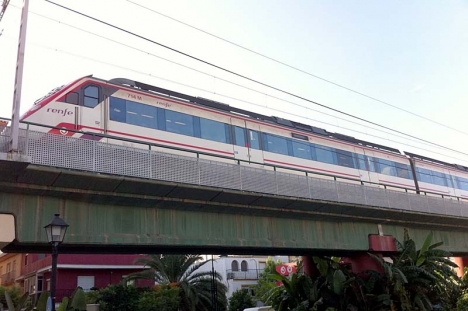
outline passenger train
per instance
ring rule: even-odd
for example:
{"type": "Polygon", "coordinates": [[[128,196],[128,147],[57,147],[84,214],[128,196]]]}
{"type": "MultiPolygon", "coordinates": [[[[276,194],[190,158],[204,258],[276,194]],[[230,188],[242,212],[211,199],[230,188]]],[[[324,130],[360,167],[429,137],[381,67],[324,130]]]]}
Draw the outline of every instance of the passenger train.
{"type": "MultiPolygon", "coordinates": [[[[468,199],[468,168],[460,165],[451,164],[389,147],[357,139],[337,133],[332,133],[320,128],[276,117],[271,117],[236,108],[200,97],[191,96],[131,80],[118,78],[108,81],[86,76],[54,90],[34,103],[33,107],[21,117],[21,122],[30,123],[29,128],[40,131],[49,130],[43,127],[31,125],[38,124],[53,127],[49,132],[61,135],[95,139],[90,133],[97,133],[152,143],[162,146],[173,147],[264,165],[283,167],[324,175],[340,177],[356,182],[399,187],[412,190],[468,199]]],[[[112,143],[125,143],[113,139],[112,143]]]]}

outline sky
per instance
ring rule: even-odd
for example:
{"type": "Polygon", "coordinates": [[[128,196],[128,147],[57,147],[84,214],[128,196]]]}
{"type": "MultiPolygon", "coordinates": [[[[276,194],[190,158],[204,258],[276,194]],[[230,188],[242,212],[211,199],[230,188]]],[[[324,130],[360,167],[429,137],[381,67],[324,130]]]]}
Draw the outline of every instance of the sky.
{"type": "MultiPolygon", "coordinates": [[[[468,127],[465,119],[468,113],[468,0],[428,1],[385,1],[241,0],[173,0],[169,1],[151,0],[54,0],[60,4],[97,18],[148,39],[144,40],[68,11],[42,0],[32,0],[29,8],[21,112],[25,112],[38,99],[54,88],[90,74],[102,79],[127,78],[188,94],[216,100],[236,107],[305,123],[358,138],[445,161],[468,166],[468,127]],[[238,77],[164,48],[154,41],[216,65],[315,102],[401,132],[393,135],[389,131],[337,113],[309,102],[238,77]],[[193,28],[197,28],[278,61],[273,61],[193,28]],[[426,141],[435,143],[446,148],[430,145],[426,141]]],[[[18,39],[22,1],[12,0],[0,24],[0,117],[11,118],[18,39]]]]}

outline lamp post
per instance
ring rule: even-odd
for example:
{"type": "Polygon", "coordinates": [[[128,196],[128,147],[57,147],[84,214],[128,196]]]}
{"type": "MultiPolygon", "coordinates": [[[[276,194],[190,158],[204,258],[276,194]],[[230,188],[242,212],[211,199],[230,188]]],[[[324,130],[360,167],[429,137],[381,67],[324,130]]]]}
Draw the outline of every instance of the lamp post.
{"type": "Polygon", "coordinates": [[[58,249],[58,245],[62,243],[67,229],[69,225],[65,221],[59,217],[61,215],[56,213],[50,224],[49,224],[44,227],[46,231],[47,235],[48,242],[52,245],[52,264],[51,287],[50,293],[51,301],[51,311],[55,311],[55,297],[56,285],[57,265],[58,249]]]}
{"type": "Polygon", "coordinates": [[[214,265],[214,257],[212,254],[212,262],[211,260],[212,266],[212,278],[211,282],[212,282],[211,286],[212,294],[212,310],[214,311],[218,311],[217,304],[217,290],[214,265]]]}

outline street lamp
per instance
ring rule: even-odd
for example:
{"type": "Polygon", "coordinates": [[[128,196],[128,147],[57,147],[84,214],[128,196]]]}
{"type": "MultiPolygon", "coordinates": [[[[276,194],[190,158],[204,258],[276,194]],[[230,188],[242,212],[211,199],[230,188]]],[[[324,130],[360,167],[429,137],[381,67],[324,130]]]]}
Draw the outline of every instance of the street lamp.
{"type": "Polygon", "coordinates": [[[52,245],[52,264],[51,287],[50,295],[51,299],[51,311],[55,311],[55,299],[56,283],[57,265],[58,249],[58,245],[62,243],[67,229],[69,225],[65,221],[59,217],[61,215],[56,213],[50,224],[49,224],[44,227],[46,231],[47,235],[48,242],[52,245]]]}

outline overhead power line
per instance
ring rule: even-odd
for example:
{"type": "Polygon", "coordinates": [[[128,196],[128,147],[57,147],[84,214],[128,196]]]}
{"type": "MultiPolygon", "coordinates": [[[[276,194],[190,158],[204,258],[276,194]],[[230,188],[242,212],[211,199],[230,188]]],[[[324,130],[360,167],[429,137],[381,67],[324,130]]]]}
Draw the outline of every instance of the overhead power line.
{"type": "Polygon", "coordinates": [[[427,140],[405,133],[360,117],[336,109],[292,93],[279,88],[246,76],[225,68],[173,48],[123,28],[102,20],[54,2],[50,0],[44,0],[47,2],[61,8],[74,13],[95,21],[143,40],[154,44],[197,61],[204,64],[236,76],[263,86],[288,95],[322,107],[347,116],[394,132],[428,143],[444,148],[453,152],[459,153],[467,156],[468,154],[427,140]]]}
{"type": "Polygon", "coordinates": [[[234,42],[187,23],[157,11],[153,9],[138,3],[131,0],[126,0],[126,1],[149,11],[186,26],[222,41],[254,54],[289,68],[325,82],[346,90],[375,101],[393,108],[404,112],[446,128],[468,136],[468,133],[452,127],[443,123],[437,121],[400,107],[374,97],[332,81],[309,72],[269,56],[246,47],[234,42]]]}
{"type": "MultiPolygon", "coordinates": [[[[291,101],[271,95],[266,93],[240,84],[208,73],[194,68],[168,59],[136,47],[110,38],[84,29],[58,20],[32,11],[30,13],[40,17],[74,29],[102,39],[108,41],[118,44],[125,47],[159,59],[203,75],[211,77],[238,87],[267,96],[274,99],[318,113],[328,116],[353,124],[377,131],[400,138],[406,139],[426,145],[431,146],[431,144],[418,141],[414,139],[404,137],[397,134],[363,124],[334,115],[321,111],[313,109],[307,106],[301,105],[291,101]]],[[[310,119],[310,120],[333,126],[335,125],[321,121],[310,119]]],[[[298,116],[291,113],[286,113],[289,115],[298,116]]],[[[13,7],[18,8],[14,4],[13,7]]],[[[439,148],[444,149],[446,148],[436,147],[439,148]]],[[[345,128],[343,128],[349,130],[351,129],[345,128]]],[[[285,113],[284,111],[280,111],[285,113]]]]}
{"type": "MultiPolygon", "coordinates": [[[[38,43],[30,42],[32,45],[58,53],[62,53],[70,56],[105,65],[147,76],[174,84],[193,89],[195,90],[212,94],[229,99],[255,106],[262,108],[266,108],[263,106],[253,102],[227,95],[220,93],[216,93],[212,91],[195,86],[183,83],[152,74],[152,73],[140,71],[135,69],[97,59],[71,52],[48,46],[38,43]]],[[[333,124],[303,116],[298,114],[294,114],[290,112],[274,108],[268,107],[267,109],[278,112],[283,113],[316,122],[351,131],[357,133],[391,142],[398,143],[407,146],[413,147],[415,146],[403,142],[397,141],[384,137],[380,136],[333,124]]],[[[442,153],[418,147],[418,149],[464,162],[467,161],[466,160],[442,153]]],[[[7,37],[12,40],[14,39],[8,36],[7,37]]]]}
{"type": "MultiPolygon", "coordinates": [[[[172,80],[152,74],[148,72],[144,72],[131,68],[86,56],[52,47],[34,42],[30,42],[32,45],[58,53],[62,53],[70,56],[105,65],[140,74],[185,87],[219,96],[262,108],[266,108],[264,106],[242,99],[220,93],[215,92],[191,85],[172,80]]],[[[403,142],[397,141],[384,137],[337,125],[314,119],[275,108],[267,107],[267,109],[278,112],[320,123],[351,131],[357,133],[391,142],[398,143],[406,146],[415,147],[415,146],[403,142]]],[[[464,162],[467,161],[466,160],[442,153],[418,147],[418,149],[464,162]]],[[[44,17],[37,13],[31,12],[31,13],[44,17]]],[[[9,39],[14,40],[11,36],[7,36],[9,39]]]]}

